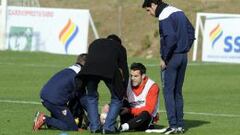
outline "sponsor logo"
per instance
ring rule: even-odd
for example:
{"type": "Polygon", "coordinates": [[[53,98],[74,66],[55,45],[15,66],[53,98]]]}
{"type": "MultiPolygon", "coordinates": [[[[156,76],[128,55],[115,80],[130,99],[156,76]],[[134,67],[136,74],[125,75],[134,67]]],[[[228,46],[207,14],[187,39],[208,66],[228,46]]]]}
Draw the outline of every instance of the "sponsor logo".
{"type": "Polygon", "coordinates": [[[10,29],[9,39],[8,42],[8,49],[18,51],[30,51],[32,47],[33,28],[31,27],[18,27],[12,26],[10,29]]]}
{"type": "Polygon", "coordinates": [[[224,42],[225,46],[224,47],[224,52],[229,53],[240,53],[240,36],[235,36],[229,35],[225,37],[224,42]]]}
{"type": "Polygon", "coordinates": [[[220,38],[223,34],[223,31],[219,23],[217,26],[213,28],[213,31],[212,29],[209,35],[210,39],[210,40],[212,44],[212,47],[213,49],[216,43],[220,38]]]}
{"type": "Polygon", "coordinates": [[[66,55],[68,53],[68,49],[70,45],[78,33],[79,29],[77,25],[73,23],[71,19],[69,19],[67,23],[61,31],[59,35],[59,39],[61,43],[65,46],[65,51],[66,55]]]}
{"type": "Polygon", "coordinates": [[[224,45],[223,48],[223,52],[228,53],[240,53],[240,36],[235,36],[231,33],[227,33],[225,32],[223,37],[223,31],[222,27],[218,24],[217,26],[213,28],[213,31],[212,29],[209,35],[210,39],[210,40],[212,44],[212,49],[214,49],[214,46],[215,48],[217,42],[218,42],[220,38],[223,39],[223,43],[219,44],[219,45],[223,44],[224,45]]]}

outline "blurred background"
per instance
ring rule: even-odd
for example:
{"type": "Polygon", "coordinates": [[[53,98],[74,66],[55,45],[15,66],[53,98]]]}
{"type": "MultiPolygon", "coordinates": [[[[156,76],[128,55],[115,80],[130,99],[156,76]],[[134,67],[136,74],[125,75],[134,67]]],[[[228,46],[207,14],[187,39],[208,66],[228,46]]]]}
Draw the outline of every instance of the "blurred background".
{"type": "MultiPolygon", "coordinates": [[[[119,35],[123,40],[123,44],[126,46],[129,56],[140,56],[146,58],[151,58],[159,56],[159,43],[158,20],[148,15],[145,10],[141,8],[143,0],[8,0],[9,5],[16,6],[44,7],[51,8],[60,8],[83,9],[89,9],[100,37],[104,37],[111,33],[115,33],[119,35]]],[[[164,1],[183,10],[189,18],[193,25],[195,26],[197,12],[224,13],[240,13],[240,0],[166,0],[164,1]]],[[[89,43],[94,40],[93,32],[89,29],[89,43]]],[[[192,52],[190,52],[189,56],[192,57],[192,52]]],[[[201,48],[198,50],[201,51],[201,48]]]]}

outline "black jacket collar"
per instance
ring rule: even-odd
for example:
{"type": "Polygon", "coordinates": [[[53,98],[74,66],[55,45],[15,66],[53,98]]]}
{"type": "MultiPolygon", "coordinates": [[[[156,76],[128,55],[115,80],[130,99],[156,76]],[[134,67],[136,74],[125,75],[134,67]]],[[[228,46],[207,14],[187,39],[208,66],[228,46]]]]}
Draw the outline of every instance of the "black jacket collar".
{"type": "Polygon", "coordinates": [[[164,8],[168,6],[169,5],[163,2],[162,3],[158,5],[155,11],[155,17],[159,17],[159,16],[163,10],[164,8]]]}

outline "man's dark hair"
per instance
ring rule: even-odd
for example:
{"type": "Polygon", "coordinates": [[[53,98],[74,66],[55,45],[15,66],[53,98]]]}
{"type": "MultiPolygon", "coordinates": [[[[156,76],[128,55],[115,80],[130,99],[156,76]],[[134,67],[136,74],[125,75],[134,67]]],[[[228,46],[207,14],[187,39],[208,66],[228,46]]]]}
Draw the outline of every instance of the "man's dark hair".
{"type": "Polygon", "coordinates": [[[135,63],[135,62],[131,64],[130,69],[133,70],[140,70],[141,75],[144,74],[146,74],[146,67],[141,63],[135,63]]]}
{"type": "Polygon", "coordinates": [[[112,35],[107,36],[107,39],[109,39],[119,42],[121,45],[122,43],[122,42],[120,38],[116,35],[114,34],[110,34],[112,35]]]}
{"type": "Polygon", "coordinates": [[[144,0],[143,5],[142,3],[142,8],[151,7],[151,3],[153,3],[157,5],[161,4],[162,2],[162,0],[144,0]]]}
{"type": "Polygon", "coordinates": [[[80,54],[77,58],[77,62],[75,63],[82,65],[82,67],[85,63],[87,59],[87,54],[85,53],[80,54]]]}

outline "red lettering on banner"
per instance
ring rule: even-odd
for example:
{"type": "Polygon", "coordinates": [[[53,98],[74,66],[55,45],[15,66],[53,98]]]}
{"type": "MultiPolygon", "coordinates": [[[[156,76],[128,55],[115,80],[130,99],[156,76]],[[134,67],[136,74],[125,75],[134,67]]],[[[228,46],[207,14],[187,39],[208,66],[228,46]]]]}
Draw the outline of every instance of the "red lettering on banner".
{"type": "Polygon", "coordinates": [[[54,12],[50,11],[41,11],[27,10],[12,10],[10,9],[8,13],[9,15],[16,16],[25,16],[40,17],[48,17],[50,18],[54,16],[54,12]]]}

